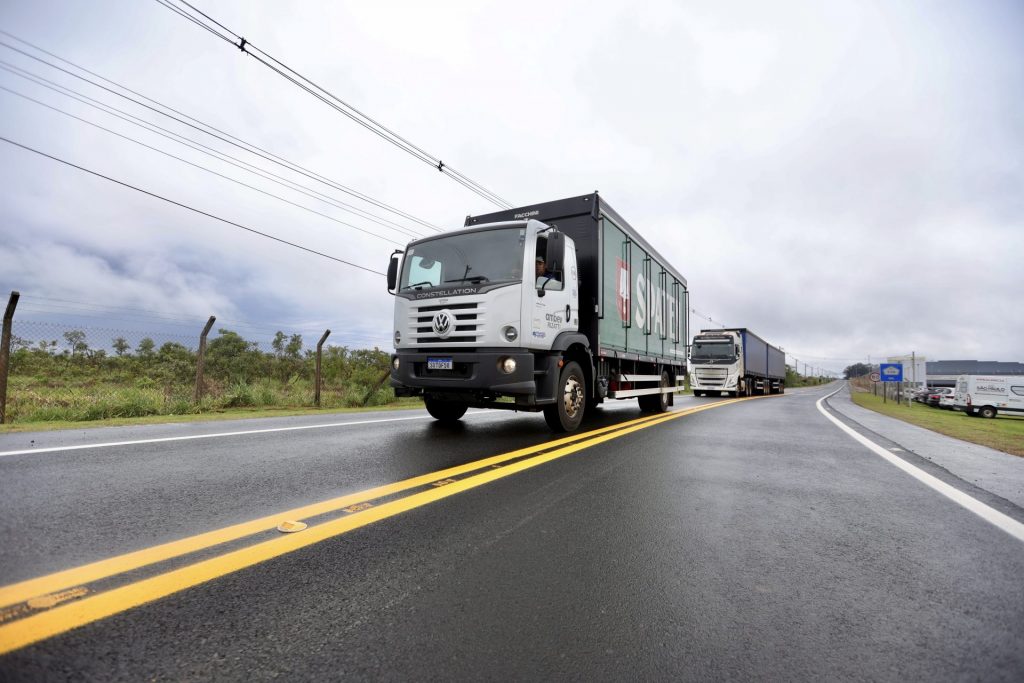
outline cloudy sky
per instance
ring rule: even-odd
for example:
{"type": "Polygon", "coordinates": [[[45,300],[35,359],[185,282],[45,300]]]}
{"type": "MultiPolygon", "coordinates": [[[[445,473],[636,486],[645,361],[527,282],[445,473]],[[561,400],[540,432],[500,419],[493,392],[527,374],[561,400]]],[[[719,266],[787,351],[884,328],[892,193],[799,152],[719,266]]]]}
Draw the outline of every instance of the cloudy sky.
{"type": "MultiPolygon", "coordinates": [[[[216,2],[193,0],[193,4],[270,54],[518,206],[597,190],[689,279],[692,306],[719,324],[750,327],[803,362],[837,371],[853,362],[915,351],[932,359],[1024,360],[1024,106],[1024,4],[1013,1],[871,3],[527,2],[216,2]]],[[[334,111],[233,47],[153,1],[54,2],[5,0],[0,8],[0,98],[0,136],[221,217],[379,272],[408,236],[434,230],[262,160],[11,49],[17,48],[117,91],[115,87],[26,45],[23,40],[431,225],[449,229],[494,206],[334,111]],[[284,187],[27,79],[42,78],[302,185],[284,187]],[[257,192],[229,178],[274,194],[304,209],[257,192]]],[[[389,347],[392,304],[382,277],[242,231],[0,142],[0,291],[21,290],[19,320],[61,325],[194,337],[208,314],[252,337],[280,330],[303,333],[309,343],[328,326],[336,343],[389,347]]]]}

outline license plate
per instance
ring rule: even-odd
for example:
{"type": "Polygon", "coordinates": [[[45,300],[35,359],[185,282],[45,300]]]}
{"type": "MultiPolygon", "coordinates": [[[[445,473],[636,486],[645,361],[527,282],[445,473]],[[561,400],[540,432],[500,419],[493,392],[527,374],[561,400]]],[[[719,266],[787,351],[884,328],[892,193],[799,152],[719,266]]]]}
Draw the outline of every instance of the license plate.
{"type": "Polygon", "coordinates": [[[451,358],[427,358],[427,367],[431,370],[453,370],[453,363],[451,358]]]}

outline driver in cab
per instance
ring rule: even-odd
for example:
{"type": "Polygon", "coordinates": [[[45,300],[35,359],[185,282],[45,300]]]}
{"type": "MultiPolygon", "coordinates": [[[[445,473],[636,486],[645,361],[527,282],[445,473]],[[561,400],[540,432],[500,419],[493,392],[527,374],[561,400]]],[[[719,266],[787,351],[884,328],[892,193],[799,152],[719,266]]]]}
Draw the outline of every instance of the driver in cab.
{"type": "Polygon", "coordinates": [[[556,273],[548,270],[546,264],[544,257],[538,256],[536,259],[536,285],[537,289],[560,289],[560,282],[557,277],[556,273]]]}

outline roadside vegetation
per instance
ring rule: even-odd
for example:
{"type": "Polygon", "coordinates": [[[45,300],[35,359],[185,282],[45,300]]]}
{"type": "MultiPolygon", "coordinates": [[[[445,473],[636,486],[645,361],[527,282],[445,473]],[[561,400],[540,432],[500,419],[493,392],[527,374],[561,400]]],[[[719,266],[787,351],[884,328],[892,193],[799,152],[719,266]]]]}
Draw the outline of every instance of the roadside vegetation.
{"type": "Polygon", "coordinates": [[[813,386],[824,385],[834,380],[826,377],[808,376],[804,376],[797,373],[794,369],[787,367],[786,372],[785,384],[786,388],[791,388],[813,386]]]}
{"type": "MultiPolygon", "coordinates": [[[[80,332],[65,333],[69,348],[58,353],[56,342],[40,342],[33,348],[21,343],[11,355],[7,413],[9,422],[16,426],[31,423],[47,424],[158,416],[186,416],[239,413],[238,417],[257,410],[314,411],[315,352],[303,349],[302,336],[278,333],[268,353],[231,330],[224,329],[208,343],[204,369],[204,394],[201,401],[193,402],[197,353],[181,344],[169,341],[158,348],[151,339],[143,338],[134,350],[122,339],[113,339],[113,353],[89,348],[80,332]]],[[[391,356],[384,351],[326,346],[322,355],[321,410],[420,404],[416,401],[397,402],[386,380],[391,356]]]]}
{"type": "Polygon", "coordinates": [[[1020,456],[1024,456],[1024,417],[1010,416],[1001,414],[993,419],[970,417],[959,411],[945,410],[913,402],[908,406],[906,402],[898,403],[892,400],[884,402],[882,397],[873,395],[868,388],[851,383],[851,396],[856,404],[875,411],[943,434],[1020,456]]]}

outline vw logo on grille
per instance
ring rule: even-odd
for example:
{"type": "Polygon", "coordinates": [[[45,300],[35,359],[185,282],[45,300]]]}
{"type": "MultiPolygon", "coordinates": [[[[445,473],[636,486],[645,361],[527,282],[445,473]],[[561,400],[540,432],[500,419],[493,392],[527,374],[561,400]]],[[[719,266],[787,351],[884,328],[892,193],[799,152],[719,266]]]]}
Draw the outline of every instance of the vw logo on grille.
{"type": "Polygon", "coordinates": [[[438,312],[434,315],[432,322],[432,329],[439,338],[446,339],[451,333],[453,329],[454,316],[449,310],[445,309],[438,312]]]}

